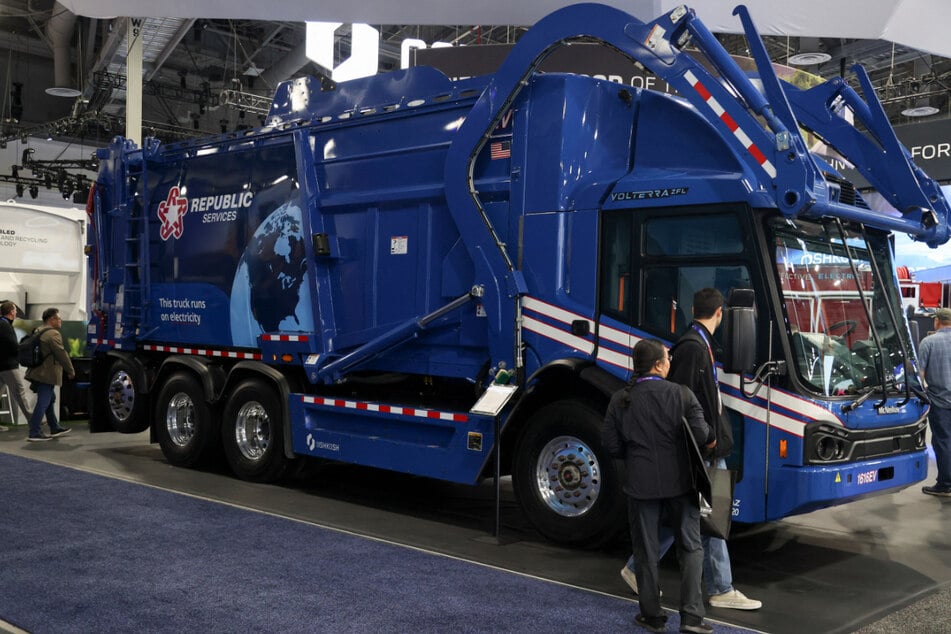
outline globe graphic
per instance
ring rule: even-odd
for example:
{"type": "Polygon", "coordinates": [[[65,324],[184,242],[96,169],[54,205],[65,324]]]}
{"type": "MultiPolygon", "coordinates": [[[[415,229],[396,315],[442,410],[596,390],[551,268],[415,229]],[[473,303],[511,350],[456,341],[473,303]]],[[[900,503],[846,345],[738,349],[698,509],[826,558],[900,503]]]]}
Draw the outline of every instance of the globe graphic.
{"type": "Polygon", "coordinates": [[[240,259],[232,286],[230,309],[231,332],[233,345],[251,347],[258,346],[258,336],[266,332],[286,332],[313,331],[313,317],[309,283],[307,279],[301,208],[296,201],[289,201],[272,212],[258,227],[240,259]]]}

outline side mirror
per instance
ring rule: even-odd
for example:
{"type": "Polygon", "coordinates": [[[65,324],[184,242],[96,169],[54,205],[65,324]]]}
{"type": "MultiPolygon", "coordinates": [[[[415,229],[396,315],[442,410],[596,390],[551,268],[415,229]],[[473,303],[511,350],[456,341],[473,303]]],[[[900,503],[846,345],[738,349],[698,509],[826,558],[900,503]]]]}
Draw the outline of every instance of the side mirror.
{"type": "Polygon", "coordinates": [[[728,373],[741,373],[752,370],[755,365],[755,359],[757,336],[757,329],[754,296],[752,289],[732,289],[729,294],[726,307],[723,311],[723,319],[720,340],[723,347],[723,353],[722,358],[724,371],[728,373]]]}

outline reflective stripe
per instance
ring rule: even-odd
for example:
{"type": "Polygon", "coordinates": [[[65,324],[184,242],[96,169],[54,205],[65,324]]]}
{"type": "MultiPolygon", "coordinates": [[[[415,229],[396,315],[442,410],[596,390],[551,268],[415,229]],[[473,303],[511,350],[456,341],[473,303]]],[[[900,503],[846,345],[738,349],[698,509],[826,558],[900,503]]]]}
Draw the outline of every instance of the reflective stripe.
{"type": "Polygon", "coordinates": [[[240,351],[226,350],[218,350],[157,345],[153,344],[146,344],[142,346],[144,350],[168,353],[201,356],[217,357],[250,360],[261,360],[261,354],[240,351]]]}
{"type": "Polygon", "coordinates": [[[450,412],[389,405],[384,404],[305,395],[301,397],[302,402],[309,404],[314,404],[323,406],[386,413],[418,418],[434,419],[457,422],[467,422],[468,416],[462,413],[450,412]]]}
{"type": "Polygon", "coordinates": [[[310,339],[308,335],[294,335],[272,334],[262,334],[262,340],[267,341],[292,342],[306,342],[310,339]]]}

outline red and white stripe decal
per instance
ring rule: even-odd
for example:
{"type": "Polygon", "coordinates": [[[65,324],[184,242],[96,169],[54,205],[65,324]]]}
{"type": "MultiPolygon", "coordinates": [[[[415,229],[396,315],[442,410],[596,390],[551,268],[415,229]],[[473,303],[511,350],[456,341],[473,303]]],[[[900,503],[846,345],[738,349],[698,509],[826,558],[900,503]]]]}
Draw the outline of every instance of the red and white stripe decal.
{"type": "Polygon", "coordinates": [[[687,71],[684,76],[700,96],[741,143],[772,179],[777,175],[775,168],[760,149],[755,145],[749,137],[730,115],[724,109],[692,72],[687,71]]]}
{"type": "MultiPolygon", "coordinates": [[[[522,315],[522,325],[524,329],[572,348],[585,354],[591,354],[594,349],[594,343],[587,339],[572,334],[557,326],[553,326],[529,316],[522,315]]],[[[587,319],[582,316],[545,302],[527,296],[523,301],[523,308],[543,315],[569,327],[572,321],[587,319]]],[[[592,331],[595,324],[589,320],[589,326],[592,331]]]]}
{"type": "Polygon", "coordinates": [[[224,358],[251,360],[261,360],[261,353],[242,352],[229,350],[217,350],[157,345],[150,344],[146,344],[142,346],[144,350],[169,353],[224,358]]]}
{"type": "MultiPolygon", "coordinates": [[[[798,395],[775,388],[768,388],[760,394],[762,398],[770,400],[780,406],[797,412],[814,420],[823,420],[842,425],[841,419],[835,412],[798,395]]],[[[599,323],[598,330],[601,339],[607,340],[627,348],[627,352],[619,352],[598,346],[597,360],[629,371],[633,368],[630,350],[642,338],[599,323]]],[[[570,346],[582,352],[590,352],[593,348],[593,343],[564,331],[557,327],[542,324],[544,328],[534,327],[541,322],[522,317],[525,329],[556,342],[570,346]]],[[[523,301],[523,307],[542,314],[568,327],[572,321],[586,317],[537,299],[526,297],[523,301]]],[[[765,407],[723,392],[724,404],[759,422],[765,423],[767,415],[765,407]]],[[[802,438],[806,422],[772,411],[769,416],[769,425],[802,438]]],[[[720,383],[739,389],[740,384],[738,375],[727,375],[718,366],[717,371],[720,383]]],[[[753,389],[754,384],[746,383],[745,390],[753,389]]]]}
{"type": "Polygon", "coordinates": [[[359,401],[353,401],[312,396],[301,396],[303,403],[350,409],[384,413],[428,419],[434,419],[457,422],[465,422],[469,419],[466,414],[397,406],[359,401]]]}
{"type": "Polygon", "coordinates": [[[117,342],[114,340],[94,338],[93,339],[89,339],[89,343],[96,345],[106,345],[110,346],[115,347],[117,342]]]}
{"type": "MultiPolygon", "coordinates": [[[[594,350],[594,342],[572,334],[561,327],[550,325],[528,316],[523,315],[522,324],[524,329],[556,342],[570,347],[584,354],[590,355],[594,350]]],[[[525,297],[522,305],[526,309],[543,315],[569,328],[572,321],[589,319],[581,315],[531,297],[525,297]]],[[[628,370],[632,368],[630,354],[624,354],[599,346],[598,353],[598,360],[628,370]]],[[[629,334],[602,325],[599,332],[603,338],[632,348],[634,341],[629,334]]],[[[592,333],[594,330],[594,322],[588,320],[592,333]]]]}
{"type": "Polygon", "coordinates": [[[262,336],[262,340],[267,341],[292,342],[306,342],[309,340],[309,336],[305,335],[278,335],[266,334],[262,336]]]}

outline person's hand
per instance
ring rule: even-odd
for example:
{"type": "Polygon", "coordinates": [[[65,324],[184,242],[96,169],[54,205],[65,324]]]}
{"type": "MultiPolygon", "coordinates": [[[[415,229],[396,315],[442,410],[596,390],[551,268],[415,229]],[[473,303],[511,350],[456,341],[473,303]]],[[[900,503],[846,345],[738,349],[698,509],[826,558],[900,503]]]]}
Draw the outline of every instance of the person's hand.
{"type": "Polygon", "coordinates": [[[705,446],[706,449],[711,450],[715,447],[717,443],[716,439],[715,439],[705,446]]]}

